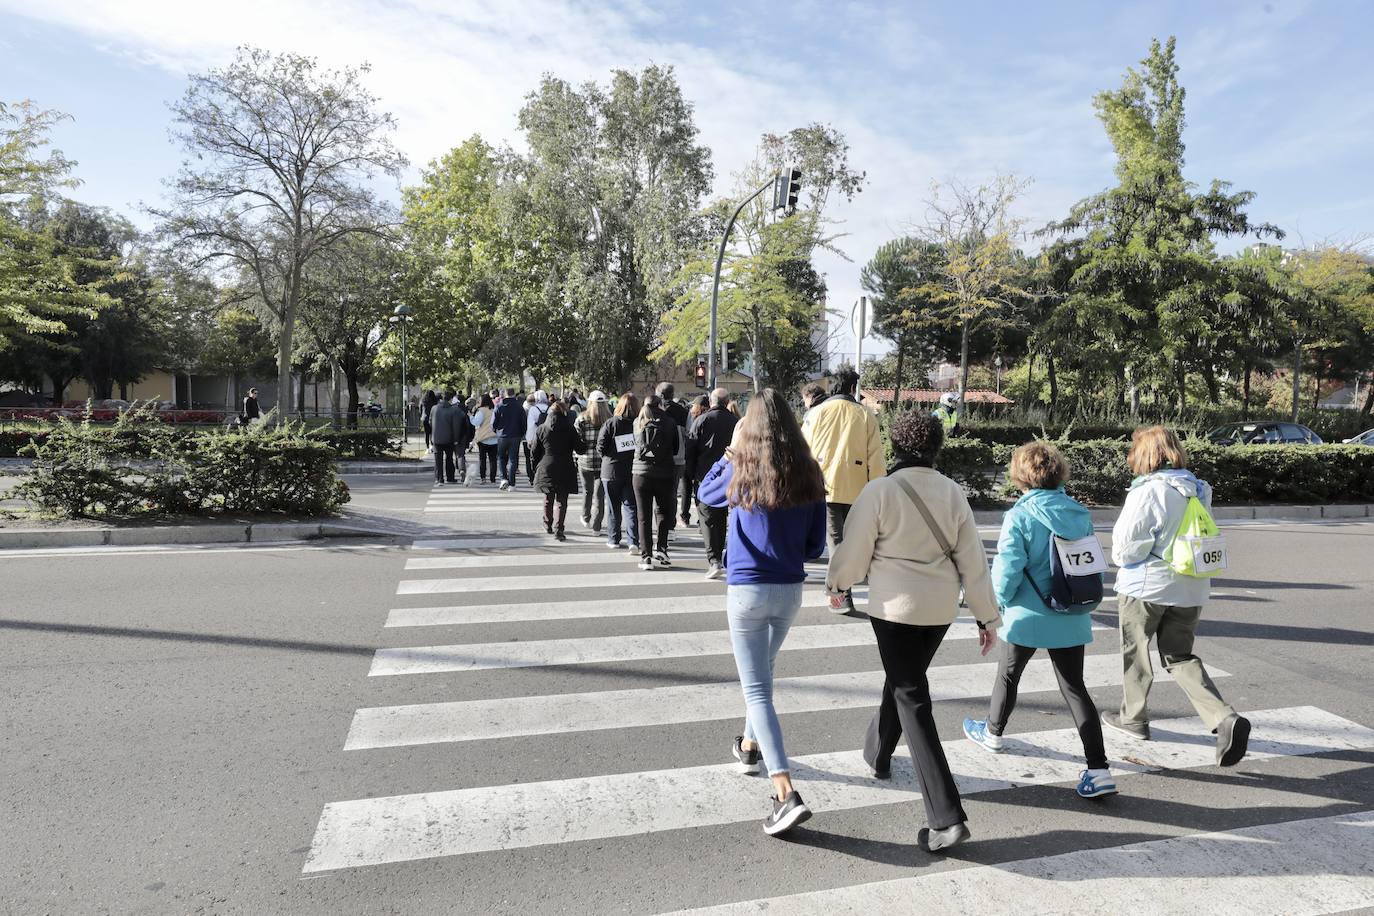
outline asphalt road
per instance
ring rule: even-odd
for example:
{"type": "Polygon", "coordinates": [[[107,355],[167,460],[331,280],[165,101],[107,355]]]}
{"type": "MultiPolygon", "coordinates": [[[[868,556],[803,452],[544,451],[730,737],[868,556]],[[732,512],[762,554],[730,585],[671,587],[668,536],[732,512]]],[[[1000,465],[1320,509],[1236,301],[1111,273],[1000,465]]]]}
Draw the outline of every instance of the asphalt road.
{"type": "MultiPolygon", "coordinates": [[[[1115,763],[1131,756],[1143,773],[1117,769],[1121,796],[1091,803],[1074,796],[1072,723],[1051,679],[1025,690],[1007,733],[1026,743],[996,758],[960,739],[961,718],[985,713],[992,672],[971,639],[950,637],[936,659],[937,720],[961,780],[975,840],[947,859],[923,855],[914,842],[922,810],[900,778],[883,787],[846,775],[877,698],[863,679],[879,667],[867,623],[804,607],[777,667],[779,679],[824,678],[783,717],[788,752],[817,815],[788,841],[765,838],[766,783],[720,770],[742,713],[732,657],[723,648],[722,584],[643,573],[574,523],[568,545],[545,544],[529,496],[450,490],[434,498],[424,477],[353,479],[358,505],[423,522],[431,536],[526,537],[532,545],[490,549],[356,544],[254,548],[74,551],[0,557],[0,813],[0,911],[18,913],[655,913],[822,891],[772,904],[772,912],[1120,912],[1127,893],[1131,912],[1329,912],[1374,904],[1374,622],[1374,522],[1251,524],[1227,528],[1233,567],[1215,586],[1198,649],[1230,703],[1255,716],[1258,755],[1226,772],[1206,764],[1210,750],[1188,703],[1174,684],[1158,682],[1151,708],[1164,742],[1108,744],[1115,763]]],[[[1093,695],[1103,709],[1119,702],[1115,617],[1107,605],[1090,655],[1093,695]]],[[[705,566],[685,537],[672,552],[685,570],[705,566]]]]}

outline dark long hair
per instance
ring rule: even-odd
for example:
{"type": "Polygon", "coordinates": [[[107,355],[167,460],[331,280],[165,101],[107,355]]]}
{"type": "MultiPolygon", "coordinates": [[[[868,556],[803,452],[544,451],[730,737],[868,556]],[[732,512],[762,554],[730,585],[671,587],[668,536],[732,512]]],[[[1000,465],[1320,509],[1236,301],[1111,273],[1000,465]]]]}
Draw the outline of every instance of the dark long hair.
{"type": "Polygon", "coordinates": [[[739,422],[731,448],[732,478],[728,493],[730,501],[747,510],[761,508],[767,510],[804,505],[825,499],[825,487],[823,475],[785,398],[775,389],[767,388],[750,400],[746,416],[739,422]]]}

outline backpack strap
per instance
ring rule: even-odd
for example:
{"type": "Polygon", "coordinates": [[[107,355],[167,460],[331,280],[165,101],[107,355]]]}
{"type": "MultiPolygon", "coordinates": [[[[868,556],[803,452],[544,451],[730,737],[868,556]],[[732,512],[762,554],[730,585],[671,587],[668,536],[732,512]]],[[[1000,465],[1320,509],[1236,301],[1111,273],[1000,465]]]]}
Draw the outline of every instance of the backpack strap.
{"type": "Polygon", "coordinates": [[[957,574],[959,571],[953,553],[953,548],[944,534],[936,523],[925,503],[910,484],[904,480],[894,477],[894,479],[903,490],[920,513],[936,540],[943,554],[955,567],[957,574]]]}

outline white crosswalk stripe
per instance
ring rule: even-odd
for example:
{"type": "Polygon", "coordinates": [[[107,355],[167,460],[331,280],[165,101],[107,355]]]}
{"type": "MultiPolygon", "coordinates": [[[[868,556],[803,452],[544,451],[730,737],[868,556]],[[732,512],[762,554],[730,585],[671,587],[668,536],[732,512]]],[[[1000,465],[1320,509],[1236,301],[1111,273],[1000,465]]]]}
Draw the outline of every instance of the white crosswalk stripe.
{"type": "MultiPolygon", "coordinates": [[[[738,681],[714,683],[489,700],[474,700],[358,710],[345,747],[352,749],[397,745],[464,741],[660,725],[739,718],[743,710],[738,681]]],[[[774,681],[776,710],[780,715],[877,706],[884,679],[882,670],[778,678],[774,681]]],[[[986,696],[997,667],[994,663],[933,667],[928,674],[933,698],[941,700],[986,696]]],[[[1120,661],[1114,657],[1092,656],[1085,661],[1085,681],[1090,688],[1120,681],[1120,661]]],[[[1058,689],[1048,660],[1034,660],[1027,667],[1020,689],[1025,693],[1058,689]]],[[[1224,677],[1227,673],[1214,668],[1213,676],[1224,677]]]]}
{"type": "Polygon", "coordinates": [[[773,916],[821,916],[907,912],[916,900],[923,916],[1003,915],[1022,916],[1029,911],[1027,901],[1036,901],[1036,911],[1051,905],[1056,913],[1100,913],[1105,900],[1119,903],[1122,911],[1141,912],[1140,889],[1174,879],[1188,880],[1187,893],[1150,912],[1223,916],[1311,916],[1366,908],[1374,897],[1374,810],[1142,842],[920,876],[678,912],[675,916],[745,916],[765,912],[773,916]],[[1320,874],[1339,875],[1339,880],[1319,881],[1320,874]]]}
{"type": "MultiPolygon", "coordinates": [[[[304,868],[308,872],[733,823],[760,816],[759,786],[728,764],[364,799],[326,804],[304,868]]],[[[1076,729],[1019,734],[1005,755],[991,755],[962,739],[945,742],[945,751],[962,794],[1073,781],[1079,772],[1081,747],[1076,729]]],[[[894,758],[892,779],[880,782],[868,776],[860,751],[792,757],[792,777],[807,790],[809,804],[817,811],[834,811],[907,802],[920,798],[914,774],[906,758],[894,758]]],[[[1374,747],[1374,730],[1310,707],[1256,711],[1252,716],[1256,735],[1251,744],[1253,757],[1289,756],[1374,747]]],[[[1212,741],[1199,720],[1191,718],[1154,722],[1155,739],[1145,744],[1112,735],[1106,739],[1113,767],[1122,772],[1204,767],[1214,764],[1212,741]]]]}
{"type": "MultiPolygon", "coordinates": [[[[383,623],[391,645],[373,652],[368,688],[386,692],[354,711],[342,749],[351,765],[381,760],[388,774],[404,774],[407,760],[492,758],[491,770],[465,766],[435,781],[431,768],[325,803],[302,867],[306,874],[450,857],[529,854],[563,867],[549,847],[572,843],[669,844],[684,830],[702,830],[702,844],[717,832],[760,821],[767,812],[768,780],[740,775],[728,751],[745,713],[739,680],[731,678],[725,583],[708,581],[696,526],[674,532],[672,570],[641,572],[631,551],[611,551],[578,524],[566,544],[536,533],[542,497],[527,488],[504,494],[489,488],[435,487],[425,499],[426,523],[455,533],[414,541],[383,623]],[[681,734],[719,734],[721,764],[679,766],[655,748],[681,734]],[[635,746],[638,762],[627,769],[587,748],[635,746]],[[501,518],[500,529],[480,534],[462,526],[464,513],[501,518]],[[501,756],[533,749],[539,763],[508,774],[501,756]]],[[[700,913],[848,913],[919,912],[1017,912],[1098,912],[1104,900],[1140,900],[1140,882],[1160,873],[1203,879],[1184,899],[1187,913],[1315,913],[1374,904],[1374,812],[1366,811],[977,866],[844,886],[806,881],[804,894],[753,884],[752,893],[654,898],[656,911],[710,902],[700,913]],[[1340,875],[1339,887],[1318,889],[1321,874],[1340,875]]],[[[868,621],[827,615],[823,560],[808,564],[801,614],[782,645],[773,701],[785,720],[792,775],[816,814],[909,805],[921,798],[909,757],[898,753],[890,782],[873,780],[857,749],[863,730],[818,748],[800,722],[819,723],[831,735],[838,715],[863,722],[878,703],[884,678],[868,621]]],[[[1028,664],[1019,686],[1027,710],[1012,721],[1003,754],[991,754],[941,726],[946,754],[963,795],[1062,784],[1068,798],[1083,766],[1082,740],[1074,728],[1034,729],[1033,708],[1060,690],[1052,664],[1043,653],[1028,664]]],[[[1374,749],[1374,729],[1311,705],[1253,711],[1249,761],[1374,749]]],[[[1153,720],[1154,741],[1139,743],[1107,729],[1107,753],[1127,795],[1133,780],[1160,780],[1159,771],[1209,768],[1215,765],[1215,739],[1196,717],[1153,720]]],[[[996,656],[975,660],[977,628],[966,616],[953,623],[927,679],[935,702],[970,701],[970,710],[985,709],[997,672],[996,656]]],[[[1122,665],[1113,634],[1084,656],[1084,681],[1093,692],[1119,687],[1122,665]]],[[[1248,781],[1235,779],[1224,788],[1229,805],[1243,808],[1248,781]]],[[[1162,668],[1155,673],[1159,691],[1172,679],[1162,668]]],[[[576,521],[581,498],[572,498],[568,512],[576,521]]],[[[1218,682],[1230,675],[1209,664],[1218,682]]],[[[854,593],[862,611],[867,590],[854,593]]]]}

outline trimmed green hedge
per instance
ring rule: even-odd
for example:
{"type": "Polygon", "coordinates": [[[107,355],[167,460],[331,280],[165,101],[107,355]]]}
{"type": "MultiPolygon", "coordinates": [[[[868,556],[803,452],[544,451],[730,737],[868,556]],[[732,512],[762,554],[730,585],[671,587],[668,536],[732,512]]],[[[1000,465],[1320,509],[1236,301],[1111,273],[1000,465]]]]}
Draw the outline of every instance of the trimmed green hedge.
{"type": "Polygon", "coordinates": [[[226,512],[320,515],[332,512],[349,500],[348,488],[335,474],[333,448],[305,435],[299,427],[258,425],[226,431],[183,435],[171,427],[130,412],[108,427],[63,419],[48,430],[42,440],[25,448],[34,459],[32,468],[11,494],[50,512],[71,517],[145,517],[176,514],[211,515],[226,512]]]}
{"type": "MultiPolygon", "coordinates": [[[[1035,439],[1047,439],[1055,441],[1086,441],[1104,439],[1129,440],[1134,429],[1152,422],[1142,419],[1137,422],[1075,421],[1067,423],[1037,423],[1024,420],[1004,420],[989,418],[968,417],[961,423],[966,435],[996,444],[1017,445],[1035,439]]],[[[1304,409],[1299,412],[1298,422],[1311,428],[1328,444],[1337,444],[1374,426],[1374,419],[1353,410],[1324,409],[1320,410],[1304,409]]],[[[1221,424],[1240,420],[1239,411],[1232,410],[1210,410],[1182,418],[1169,419],[1163,422],[1183,435],[1200,436],[1221,424]]],[[[1256,409],[1251,413],[1254,419],[1286,422],[1289,418],[1286,412],[1279,414],[1256,409]]]]}
{"type": "MultiPolygon", "coordinates": [[[[304,433],[308,438],[328,445],[339,459],[384,459],[399,457],[401,444],[399,433],[381,429],[335,429],[328,427],[319,427],[304,433]]],[[[137,418],[133,424],[91,424],[91,435],[117,437],[121,453],[130,458],[151,458],[152,442],[161,440],[167,431],[178,437],[198,437],[222,434],[224,430],[174,426],[145,418],[137,418]]],[[[0,430],[0,458],[24,457],[27,446],[44,444],[56,426],[47,424],[41,427],[13,427],[0,430]]]]}

